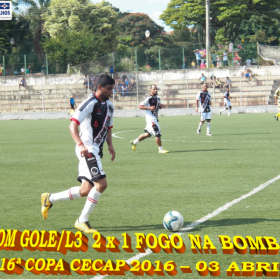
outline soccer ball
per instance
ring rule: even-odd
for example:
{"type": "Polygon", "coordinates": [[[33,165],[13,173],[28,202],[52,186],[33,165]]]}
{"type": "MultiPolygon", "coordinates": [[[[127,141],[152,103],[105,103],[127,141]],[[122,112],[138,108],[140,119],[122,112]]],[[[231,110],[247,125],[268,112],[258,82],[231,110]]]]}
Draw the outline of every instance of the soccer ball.
{"type": "Polygon", "coordinates": [[[179,212],[175,211],[170,211],[164,216],[163,223],[164,226],[167,230],[175,232],[178,231],[183,227],[184,221],[183,217],[179,212]]]}

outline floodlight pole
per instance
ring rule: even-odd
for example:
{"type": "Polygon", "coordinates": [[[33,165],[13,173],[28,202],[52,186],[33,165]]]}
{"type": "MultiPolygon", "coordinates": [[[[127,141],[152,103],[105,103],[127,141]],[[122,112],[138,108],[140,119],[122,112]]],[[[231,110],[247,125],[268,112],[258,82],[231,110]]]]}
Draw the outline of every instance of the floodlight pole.
{"type": "Polygon", "coordinates": [[[210,33],[210,0],[206,0],[206,54],[207,68],[211,68],[211,50],[210,33]]]}

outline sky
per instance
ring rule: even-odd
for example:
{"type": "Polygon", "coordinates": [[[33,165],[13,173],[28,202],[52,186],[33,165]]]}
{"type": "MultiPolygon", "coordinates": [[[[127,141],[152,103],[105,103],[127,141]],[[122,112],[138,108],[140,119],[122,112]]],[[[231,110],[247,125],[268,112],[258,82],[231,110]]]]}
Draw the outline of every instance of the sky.
{"type": "Polygon", "coordinates": [[[170,1],[171,0],[107,0],[107,2],[109,2],[114,6],[120,9],[121,12],[128,12],[126,11],[133,13],[145,13],[149,15],[151,19],[155,21],[156,23],[164,28],[166,32],[171,31],[170,27],[166,26],[163,21],[159,19],[159,17],[167,7],[167,6],[170,1]]]}

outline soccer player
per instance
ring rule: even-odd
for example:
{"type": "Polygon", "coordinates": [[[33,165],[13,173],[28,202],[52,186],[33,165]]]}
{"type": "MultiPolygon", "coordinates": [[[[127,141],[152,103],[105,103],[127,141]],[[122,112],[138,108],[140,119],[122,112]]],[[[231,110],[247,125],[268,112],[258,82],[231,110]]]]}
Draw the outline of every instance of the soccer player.
{"type": "Polygon", "coordinates": [[[198,112],[198,109],[201,115],[201,120],[199,124],[199,126],[196,133],[200,135],[201,131],[201,128],[205,121],[206,119],[207,123],[207,131],[206,135],[208,136],[212,136],[210,133],[211,110],[211,94],[212,93],[208,92],[208,86],[205,82],[202,87],[202,89],[198,94],[196,98],[196,110],[194,111],[198,112]]]}
{"type": "Polygon", "coordinates": [[[163,104],[162,106],[160,99],[157,94],[157,86],[155,85],[151,85],[150,88],[150,95],[144,98],[142,102],[140,103],[139,108],[139,109],[144,110],[146,110],[146,127],[144,130],[145,133],[141,135],[136,139],[130,142],[133,151],[136,151],[136,145],[141,141],[153,135],[155,136],[155,140],[157,145],[159,149],[159,153],[169,153],[169,151],[163,149],[161,141],[161,132],[157,116],[158,116],[158,110],[163,108],[163,104]]]}
{"type": "Polygon", "coordinates": [[[115,152],[112,143],[113,111],[114,111],[113,103],[109,99],[112,95],[115,82],[114,79],[107,75],[101,75],[98,80],[98,87],[95,95],[92,95],[79,105],[73,116],[69,127],[72,137],[76,144],[76,154],[79,160],[78,171],[79,169],[78,181],[82,184],[80,185],[58,193],[43,193],[41,196],[42,209],[41,210],[43,218],[47,219],[49,209],[58,201],[71,200],[86,196],[88,196],[81,214],[75,223],[75,228],[86,233],[93,233],[97,231],[89,225],[89,216],[98,202],[101,195],[107,187],[106,176],[103,170],[101,161],[104,141],[107,141],[109,151],[111,155],[111,162],[115,157],[115,152]],[[80,134],[78,129],[80,125],[80,134]]]}
{"type": "Polygon", "coordinates": [[[225,108],[219,111],[219,112],[221,115],[223,111],[228,110],[229,110],[228,115],[229,117],[231,114],[231,107],[232,109],[230,98],[231,98],[230,95],[230,90],[228,87],[226,91],[224,94],[224,104],[225,108]]]}
{"type": "Polygon", "coordinates": [[[279,120],[280,114],[280,83],[279,86],[276,90],[274,95],[275,101],[275,105],[277,105],[278,110],[278,114],[277,114],[274,116],[277,122],[279,120]]]}

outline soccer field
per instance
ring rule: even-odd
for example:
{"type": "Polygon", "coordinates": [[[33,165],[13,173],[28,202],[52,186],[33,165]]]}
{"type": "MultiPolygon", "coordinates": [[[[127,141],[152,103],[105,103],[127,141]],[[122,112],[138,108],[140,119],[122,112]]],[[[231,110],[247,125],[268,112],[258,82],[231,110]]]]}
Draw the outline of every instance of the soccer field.
{"type": "MultiPolygon", "coordinates": [[[[220,235],[245,237],[249,236],[274,237],[279,245],[280,235],[277,229],[279,225],[279,191],[280,181],[276,177],[280,175],[278,163],[279,155],[278,147],[280,142],[280,123],[275,121],[272,114],[239,114],[230,116],[213,114],[211,124],[212,137],[206,136],[206,124],[203,125],[201,135],[196,134],[200,116],[159,117],[164,149],[170,150],[170,154],[159,154],[153,137],[138,144],[134,153],[128,141],[135,139],[142,133],[145,126],[145,118],[115,118],[113,130],[114,135],[113,142],[116,153],[116,160],[112,163],[105,143],[104,147],[103,168],[107,175],[108,187],[101,197],[97,206],[90,217],[91,226],[97,229],[105,238],[115,236],[120,242],[120,252],[114,253],[107,249],[105,253],[98,252],[91,247],[96,241],[88,234],[88,252],[67,252],[66,256],[58,252],[37,251],[32,252],[26,249],[22,251],[0,251],[3,269],[3,258],[40,259],[62,259],[70,264],[75,259],[106,260],[126,260],[136,257],[140,262],[149,261],[156,267],[159,260],[164,264],[171,260],[176,264],[177,275],[171,276],[164,270],[164,276],[152,275],[136,276],[130,270],[123,276],[110,275],[104,278],[175,278],[205,278],[197,273],[196,264],[200,262],[208,263],[215,261],[219,263],[221,275],[214,277],[209,273],[206,278],[228,278],[226,271],[233,262],[242,270],[242,262],[265,262],[270,263],[279,262],[278,256],[254,254],[240,254],[235,251],[231,254],[224,254],[219,239],[220,235]],[[161,234],[170,234],[162,225],[163,216],[170,210],[176,210],[184,216],[184,231],[181,236],[186,248],[183,254],[175,252],[168,254],[162,250],[158,253],[149,252],[141,257],[136,247],[136,233],[153,234],[157,237],[161,234]],[[200,235],[203,244],[204,239],[207,235],[216,248],[217,254],[192,253],[189,235],[200,235]],[[131,237],[133,253],[127,253],[122,247],[124,243],[124,232],[131,237]],[[180,266],[189,266],[193,273],[183,273],[180,266]],[[261,190],[252,191],[261,185],[261,190]],[[227,208],[225,204],[234,202],[227,208]]],[[[0,175],[1,197],[1,229],[40,231],[76,231],[74,224],[84,206],[85,198],[55,203],[49,213],[49,219],[42,220],[40,198],[42,192],[57,192],[79,185],[77,178],[77,159],[74,151],[75,147],[68,128],[70,120],[29,120],[27,121],[1,121],[0,146],[1,171],[0,175]]],[[[80,275],[73,271],[68,275],[37,275],[25,269],[21,275],[10,275],[0,271],[0,278],[56,278],[76,278],[87,279],[96,275],[80,275]]],[[[255,272],[251,278],[265,278],[265,276],[257,277],[255,272]]]]}

